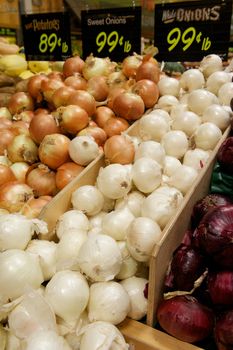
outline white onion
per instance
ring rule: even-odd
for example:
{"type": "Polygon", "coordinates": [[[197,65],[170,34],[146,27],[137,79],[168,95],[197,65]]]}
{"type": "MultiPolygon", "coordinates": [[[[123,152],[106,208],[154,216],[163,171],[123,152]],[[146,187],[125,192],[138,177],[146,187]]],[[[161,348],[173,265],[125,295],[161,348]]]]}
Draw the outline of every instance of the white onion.
{"type": "Polygon", "coordinates": [[[155,114],[150,114],[142,116],[139,120],[139,125],[138,123],[139,131],[139,135],[143,141],[149,140],[153,140],[159,142],[160,142],[164,134],[170,130],[170,125],[168,121],[162,116],[158,113],[158,114],[153,113],[155,114]]]}
{"type": "Polygon", "coordinates": [[[211,105],[211,104],[218,103],[218,100],[216,96],[212,93],[207,90],[203,89],[196,89],[191,92],[188,97],[188,106],[190,110],[191,111],[199,115],[202,115],[205,109],[211,105]]]}
{"type": "Polygon", "coordinates": [[[170,112],[171,120],[172,118],[170,125],[172,125],[173,121],[174,117],[175,118],[184,112],[188,110],[188,108],[187,104],[180,103],[180,104],[173,106],[170,112]]]}
{"type": "Polygon", "coordinates": [[[126,237],[127,247],[130,253],[136,261],[146,262],[149,261],[154,245],[158,242],[162,235],[161,230],[159,226],[155,221],[150,218],[146,217],[136,217],[131,223],[128,228],[126,237]]]}
{"type": "Polygon", "coordinates": [[[132,213],[135,217],[136,217],[140,216],[141,212],[141,206],[145,196],[144,194],[137,190],[133,190],[124,197],[120,199],[116,200],[115,207],[115,209],[120,209],[126,206],[132,213]]]}
{"type": "Polygon", "coordinates": [[[84,242],[79,251],[78,257],[78,261],[80,269],[90,280],[95,281],[108,281],[113,279],[119,272],[121,267],[122,261],[121,253],[119,248],[115,240],[111,237],[107,235],[101,234],[93,235],[88,236],[87,240],[84,242]]]}
{"type": "Polygon", "coordinates": [[[128,293],[130,300],[130,310],[127,316],[135,320],[139,320],[143,318],[147,313],[148,305],[148,301],[146,297],[144,295],[144,291],[148,282],[148,280],[140,277],[133,276],[131,277],[126,279],[120,282],[120,283],[128,293]]]}
{"type": "Polygon", "coordinates": [[[165,111],[170,112],[173,106],[178,105],[179,103],[179,101],[175,96],[167,94],[160,97],[157,103],[158,108],[164,109],[165,111]]]}
{"type": "Polygon", "coordinates": [[[126,236],[127,229],[130,224],[134,218],[134,215],[133,215],[128,207],[122,207],[124,208],[114,210],[109,213],[105,215],[102,221],[102,232],[105,234],[110,236],[116,240],[124,240],[126,236]]]}
{"type": "Polygon", "coordinates": [[[56,273],[51,279],[46,286],[45,291],[45,298],[49,303],[53,309],[56,315],[57,315],[65,320],[77,320],[85,309],[88,303],[89,295],[89,287],[87,282],[84,276],[80,272],[76,271],[64,270],[56,273]]]}
{"type": "Polygon", "coordinates": [[[169,185],[174,187],[181,191],[184,196],[192,186],[198,174],[198,171],[192,167],[182,164],[171,176],[169,179],[169,185]]]}
{"type": "Polygon", "coordinates": [[[159,224],[160,228],[163,229],[171,218],[175,213],[181,203],[183,199],[182,193],[177,189],[173,187],[167,186],[162,186],[156,190],[147,197],[145,199],[142,205],[142,216],[148,217],[155,221],[159,224]]]}
{"type": "Polygon", "coordinates": [[[203,88],[205,84],[205,79],[203,73],[198,69],[192,68],[194,69],[189,69],[182,73],[182,74],[179,81],[180,85],[181,88],[185,91],[190,92],[194,90],[203,88]]]}
{"type": "Polygon", "coordinates": [[[147,140],[149,141],[145,141],[141,142],[135,152],[134,161],[142,157],[147,157],[153,159],[158,162],[162,167],[164,162],[165,156],[165,151],[161,144],[158,142],[151,140],[147,140]]]}
{"type": "Polygon", "coordinates": [[[84,327],[90,323],[86,309],[80,316],[81,317],[77,320],[79,321],[71,322],[67,322],[62,319],[58,317],[57,318],[57,322],[59,333],[60,335],[64,336],[64,337],[72,349],[73,350],[79,350],[80,348],[80,344],[82,335],[80,334],[79,334],[83,327],[84,327]]]}
{"type": "Polygon", "coordinates": [[[217,71],[221,71],[223,68],[222,61],[220,57],[218,55],[214,54],[210,54],[206,56],[201,60],[199,68],[202,73],[204,74],[205,78],[207,78],[213,73],[217,71]]]}
{"type": "Polygon", "coordinates": [[[222,71],[216,71],[209,76],[206,82],[206,86],[207,90],[208,90],[216,95],[218,95],[219,88],[224,84],[231,81],[231,76],[229,73],[222,71]]]}
{"type": "MultiPolygon", "coordinates": [[[[115,204],[115,200],[111,198],[109,198],[105,196],[104,197],[104,202],[102,210],[105,212],[108,212],[114,209],[115,204]]],[[[91,219],[91,218],[92,217],[88,218],[91,219]]]]}
{"type": "Polygon", "coordinates": [[[17,249],[10,249],[1,253],[0,254],[0,274],[1,296],[5,297],[12,300],[17,298],[24,294],[27,288],[31,287],[35,289],[38,289],[44,280],[42,271],[37,257],[32,255],[27,252],[17,249]]]}
{"type": "Polygon", "coordinates": [[[163,174],[169,177],[174,173],[174,172],[181,164],[180,160],[175,157],[171,156],[165,156],[165,158],[163,170],[163,174]]]}
{"type": "Polygon", "coordinates": [[[69,155],[72,160],[76,163],[80,165],[85,166],[87,165],[97,157],[100,153],[100,151],[98,145],[95,141],[93,137],[89,136],[76,136],[70,141],[69,146],[69,155]]]}
{"type": "Polygon", "coordinates": [[[40,331],[36,333],[34,333],[29,337],[26,340],[26,344],[23,350],[71,350],[70,346],[68,344],[64,338],[53,331],[40,331]]]}
{"type": "Polygon", "coordinates": [[[130,309],[130,300],[128,295],[126,291],[119,282],[112,281],[102,282],[93,283],[90,287],[90,296],[88,306],[88,317],[90,322],[101,321],[109,322],[116,325],[123,321],[126,317],[130,309]]]}
{"type": "Polygon", "coordinates": [[[209,122],[213,123],[218,126],[221,131],[224,131],[230,124],[231,118],[230,113],[222,106],[217,104],[213,104],[208,107],[207,107],[203,113],[202,120],[202,122],[209,122]]]}
{"type": "Polygon", "coordinates": [[[22,348],[22,341],[12,333],[8,331],[6,334],[7,334],[7,341],[6,348],[3,350],[21,350],[22,348]]]}
{"type": "Polygon", "coordinates": [[[183,111],[185,112],[181,113],[174,118],[172,125],[172,129],[175,130],[179,130],[184,132],[187,136],[191,136],[195,131],[202,121],[200,117],[195,113],[190,111],[183,111]]]}
{"type": "Polygon", "coordinates": [[[125,341],[123,336],[116,326],[112,325],[113,324],[106,322],[98,321],[90,324],[83,328],[83,334],[81,339],[80,350],[128,350],[129,348],[125,341]]]}
{"type": "Polygon", "coordinates": [[[97,177],[97,185],[99,189],[103,194],[105,196],[111,199],[117,199],[122,197],[127,194],[130,190],[132,185],[131,180],[131,176],[127,166],[119,164],[111,164],[103,168],[101,168],[97,177]]]}
{"type": "Polygon", "coordinates": [[[205,150],[213,150],[221,138],[222,137],[222,133],[220,129],[214,124],[209,122],[205,122],[200,125],[197,129],[194,134],[194,139],[196,147],[205,150]]]}
{"type": "Polygon", "coordinates": [[[11,214],[0,215],[0,252],[9,249],[25,249],[31,238],[34,233],[35,232],[39,234],[39,232],[46,234],[48,231],[46,223],[40,220],[36,219],[29,219],[22,215],[17,213],[11,214]]]}
{"type": "Polygon", "coordinates": [[[104,211],[100,211],[99,213],[95,215],[90,217],[89,220],[90,226],[91,228],[98,227],[102,227],[102,221],[104,217],[104,216],[108,213],[104,211]]]}
{"type": "Polygon", "coordinates": [[[154,109],[147,114],[148,115],[152,116],[153,115],[158,115],[164,118],[166,122],[167,121],[169,123],[171,122],[171,118],[169,113],[168,112],[164,110],[159,108],[156,108],[154,109]]]}
{"type": "Polygon", "coordinates": [[[56,261],[57,245],[55,242],[44,240],[32,239],[29,243],[27,247],[26,251],[37,256],[38,256],[41,268],[43,273],[44,279],[46,281],[48,280],[55,274],[56,270],[56,261]]]}
{"type": "Polygon", "coordinates": [[[24,295],[22,300],[10,313],[8,317],[9,330],[16,336],[21,339],[25,339],[30,336],[34,333],[40,331],[45,331],[50,330],[57,331],[57,328],[55,315],[48,303],[46,302],[45,298],[41,296],[39,292],[32,290],[32,291],[24,295]]]}
{"type": "Polygon", "coordinates": [[[126,245],[126,241],[118,241],[118,245],[120,249],[122,258],[122,263],[120,271],[116,276],[116,279],[122,280],[130,277],[135,275],[137,271],[138,263],[131,255],[126,245]]]}
{"type": "Polygon", "coordinates": [[[161,143],[165,150],[166,154],[167,155],[175,157],[179,159],[182,158],[185,153],[188,149],[189,145],[188,143],[188,139],[186,135],[183,131],[177,130],[171,130],[164,135],[161,141],[161,143]]]}
{"type": "Polygon", "coordinates": [[[167,95],[172,95],[176,97],[178,97],[180,88],[178,80],[172,77],[164,76],[163,75],[157,84],[159,89],[160,96],[167,95]]]}
{"type": "Polygon", "coordinates": [[[104,197],[103,195],[96,186],[90,185],[84,185],[72,192],[71,199],[71,203],[74,209],[80,210],[89,216],[94,215],[101,211],[103,207],[104,201],[104,197]]]}
{"type": "Polygon", "coordinates": [[[56,234],[59,239],[61,239],[62,235],[66,234],[66,232],[78,230],[84,230],[88,231],[89,227],[89,221],[87,217],[83,212],[73,209],[71,209],[62,214],[58,219],[56,225],[56,234]]]}
{"type": "Polygon", "coordinates": [[[219,88],[218,93],[218,97],[220,104],[224,105],[229,106],[232,98],[233,98],[233,82],[229,82],[224,84],[219,88]]]}
{"type": "Polygon", "coordinates": [[[208,160],[210,155],[210,151],[206,151],[202,149],[196,148],[195,149],[191,149],[186,152],[183,159],[183,165],[186,165],[192,167],[198,171],[202,169],[204,167],[208,160]]]}
{"type": "Polygon", "coordinates": [[[132,178],[133,182],[138,190],[144,193],[149,193],[156,189],[161,183],[162,179],[162,169],[159,163],[156,161],[150,158],[142,157],[135,161],[133,165],[132,172],[132,178]]]}
{"type": "Polygon", "coordinates": [[[57,271],[67,269],[77,270],[78,268],[77,263],[77,259],[79,251],[80,248],[87,238],[87,233],[85,230],[73,231],[72,230],[61,236],[61,238],[57,245],[56,260],[56,267],[57,271]]]}

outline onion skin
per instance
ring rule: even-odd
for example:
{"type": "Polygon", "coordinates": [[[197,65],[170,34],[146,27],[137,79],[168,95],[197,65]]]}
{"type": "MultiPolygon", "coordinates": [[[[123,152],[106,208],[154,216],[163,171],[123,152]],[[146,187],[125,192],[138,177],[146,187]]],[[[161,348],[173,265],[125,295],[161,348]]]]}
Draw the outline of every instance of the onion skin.
{"type": "Polygon", "coordinates": [[[133,92],[139,95],[143,100],[146,108],[152,108],[155,104],[157,101],[159,97],[159,90],[157,84],[151,80],[147,79],[143,79],[138,81],[137,81],[135,85],[133,86],[132,91],[133,92]]]}
{"type": "Polygon", "coordinates": [[[93,117],[94,121],[96,122],[99,127],[103,128],[105,124],[110,117],[115,117],[115,115],[111,108],[110,108],[106,106],[100,106],[98,107],[97,107],[96,111],[93,117]]]}
{"type": "Polygon", "coordinates": [[[157,84],[160,78],[160,71],[158,66],[157,63],[147,60],[148,61],[143,61],[138,68],[136,72],[136,81],[142,80],[143,79],[147,79],[151,80],[157,84]]]}
{"type": "Polygon", "coordinates": [[[217,160],[219,163],[219,164],[223,171],[227,172],[228,174],[233,175],[233,136],[231,137],[229,137],[225,140],[224,140],[219,149],[217,155],[217,160]]]}
{"type": "Polygon", "coordinates": [[[67,106],[63,106],[57,109],[56,113],[57,111],[58,116],[59,124],[61,128],[65,133],[69,133],[74,135],[87,126],[89,122],[89,118],[88,114],[85,109],[77,105],[71,105],[71,104],[67,106]]]}
{"type": "Polygon", "coordinates": [[[204,339],[208,337],[212,331],[214,322],[214,316],[211,310],[205,306],[201,304],[193,297],[187,295],[185,296],[177,296],[167,300],[163,300],[160,304],[157,311],[157,316],[160,326],[168,333],[176,338],[189,343],[193,343],[204,339]]]}
{"type": "Polygon", "coordinates": [[[15,181],[16,179],[16,178],[13,172],[9,166],[2,164],[0,164],[0,186],[10,181],[15,181]]]}
{"type": "Polygon", "coordinates": [[[232,350],[233,342],[233,310],[229,310],[217,317],[216,323],[214,331],[215,338],[218,349],[219,350],[232,350]]]}
{"type": "Polygon", "coordinates": [[[17,92],[13,94],[12,95],[8,104],[8,108],[11,114],[13,115],[19,113],[20,113],[25,110],[33,110],[34,108],[34,102],[30,94],[29,93],[21,92],[17,92]]]}
{"type": "Polygon", "coordinates": [[[44,206],[52,199],[52,196],[41,196],[37,198],[30,198],[21,209],[21,214],[26,216],[28,219],[37,218],[39,215],[44,206]]]}
{"type": "Polygon", "coordinates": [[[38,150],[39,154],[40,161],[45,164],[52,169],[56,169],[64,163],[69,161],[70,159],[68,149],[70,141],[70,140],[67,136],[60,134],[52,134],[50,135],[46,135],[40,145],[38,150]]]}
{"type": "Polygon", "coordinates": [[[233,271],[221,271],[217,272],[213,272],[209,274],[208,279],[208,288],[210,295],[210,297],[213,303],[219,305],[224,305],[233,306],[233,271]]]}
{"type": "Polygon", "coordinates": [[[101,128],[97,126],[87,126],[87,127],[83,129],[79,132],[77,136],[85,135],[86,136],[92,136],[96,142],[99,146],[103,146],[107,139],[107,135],[105,131],[101,128]]]}
{"type": "Polygon", "coordinates": [[[216,207],[208,211],[202,219],[198,227],[194,230],[193,237],[193,241],[195,246],[197,247],[220,267],[228,269],[232,269],[233,263],[233,205],[224,205],[222,206],[216,207]]]}
{"type": "Polygon", "coordinates": [[[108,138],[104,145],[104,152],[105,156],[106,164],[118,163],[123,165],[132,163],[134,159],[135,151],[134,145],[130,138],[125,137],[127,136],[121,135],[115,135],[109,138],[108,138]]]}
{"type": "Polygon", "coordinates": [[[75,90],[70,96],[67,101],[67,105],[77,105],[84,109],[88,114],[91,118],[94,114],[96,110],[96,102],[94,98],[88,91],[82,90],[75,90]]]}
{"type": "Polygon", "coordinates": [[[128,129],[129,125],[128,121],[126,119],[119,117],[113,117],[108,119],[103,127],[103,129],[108,137],[114,136],[115,135],[119,135],[124,131],[128,129]]]}
{"type": "Polygon", "coordinates": [[[218,194],[209,194],[197,201],[194,206],[192,211],[191,218],[192,227],[195,228],[197,227],[203,217],[208,211],[214,207],[216,207],[222,205],[233,204],[233,203],[230,198],[224,195],[218,194]]]}
{"type": "Polygon", "coordinates": [[[65,61],[63,65],[63,75],[65,78],[71,76],[76,73],[81,73],[84,66],[84,61],[77,55],[78,56],[71,57],[65,60],[65,61]]]}
{"type": "Polygon", "coordinates": [[[116,96],[113,101],[113,109],[114,113],[118,116],[126,119],[127,120],[136,120],[140,118],[143,114],[145,110],[145,105],[142,98],[138,95],[130,92],[125,92],[121,93],[116,96]]]}
{"type": "Polygon", "coordinates": [[[26,184],[30,186],[34,191],[35,198],[36,197],[50,195],[52,196],[56,194],[57,191],[55,179],[55,172],[50,169],[46,166],[46,165],[38,163],[40,164],[33,164],[28,170],[26,174],[25,179],[26,184]]]}
{"type": "Polygon", "coordinates": [[[42,81],[47,81],[48,79],[49,78],[45,75],[41,74],[37,75],[35,75],[29,78],[28,85],[27,84],[29,94],[35,99],[37,103],[40,103],[43,99],[43,97],[41,91],[41,87],[42,81]]]}
{"type": "Polygon", "coordinates": [[[84,168],[84,167],[73,162],[68,162],[63,164],[58,168],[57,169],[55,179],[57,188],[60,190],[62,189],[69,183],[77,176],[81,173],[84,168]]]}
{"type": "Polygon", "coordinates": [[[24,205],[29,199],[34,197],[33,189],[29,186],[26,184],[22,183],[18,181],[10,181],[0,186],[0,207],[7,210],[11,213],[19,212],[24,205]]]}
{"type": "Polygon", "coordinates": [[[181,244],[174,253],[173,258],[171,264],[171,270],[173,274],[174,278],[174,286],[176,290],[189,291],[194,287],[194,283],[197,278],[201,276],[205,269],[204,258],[198,251],[190,246],[186,246],[181,244]]]}
{"type": "Polygon", "coordinates": [[[59,127],[58,123],[52,114],[49,114],[41,112],[41,113],[36,114],[32,120],[29,125],[29,132],[32,139],[38,144],[40,144],[45,136],[51,134],[57,133],[61,133],[60,127],[59,127]]]}

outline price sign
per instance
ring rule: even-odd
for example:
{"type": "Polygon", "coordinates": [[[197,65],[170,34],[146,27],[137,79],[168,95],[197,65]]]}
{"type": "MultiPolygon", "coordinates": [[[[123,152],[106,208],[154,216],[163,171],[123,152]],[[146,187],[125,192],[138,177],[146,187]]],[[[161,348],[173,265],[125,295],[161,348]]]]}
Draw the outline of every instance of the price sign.
{"type": "Polygon", "coordinates": [[[154,45],[158,47],[160,53],[155,57],[160,61],[199,61],[205,56],[212,53],[218,54],[225,60],[227,56],[230,37],[230,31],[232,4],[232,0],[205,0],[203,1],[194,1],[188,2],[170,3],[155,5],[154,28],[154,45]]]}
{"type": "Polygon", "coordinates": [[[94,56],[103,57],[108,57],[115,61],[122,61],[127,56],[135,52],[140,53],[141,41],[141,7],[134,7],[119,8],[96,10],[82,11],[81,14],[82,38],[82,43],[83,57],[85,58],[92,53],[94,56]]]}
{"type": "Polygon", "coordinates": [[[25,54],[27,60],[34,60],[65,61],[71,54],[71,45],[70,30],[69,17],[67,12],[59,12],[57,13],[47,13],[37,14],[21,15],[25,54]]]}

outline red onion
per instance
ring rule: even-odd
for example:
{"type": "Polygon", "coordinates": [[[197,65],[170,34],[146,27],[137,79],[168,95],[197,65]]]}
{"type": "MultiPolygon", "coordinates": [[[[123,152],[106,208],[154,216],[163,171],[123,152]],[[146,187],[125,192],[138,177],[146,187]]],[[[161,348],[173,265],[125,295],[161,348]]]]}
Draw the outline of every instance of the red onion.
{"type": "Polygon", "coordinates": [[[218,347],[218,350],[232,350],[233,348],[233,310],[228,310],[230,311],[227,311],[219,317],[217,319],[215,329],[214,331],[216,343],[218,347]]]}
{"type": "Polygon", "coordinates": [[[217,272],[214,272],[209,274],[208,279],[208,286],[209,292],[211,299],[214,304],[223,305],[232,305],[233,307],[233,271],[221,271],[217,272]]]}
{"type": "Polygon", "coordinates": [[[204,253],[208,255],[210,259],[212,259],[220,266],[227,269],[232,269],[233,263],[233,205],[225,205],[210,209],[205,215],[201,221],[199,225],[195,230],[193,234],[193,238],[195,246],[199,247],[204,253]]]}
{"type": "Polygon", "coordinates": [[[181,244],[174,253],[173,258],[171,264],[171,271],[174,277],[174,288],[180,290],[185,291],[189,291],[193,289],[195,280],[200,277],[203,272],[205,268],[204,259],[202,255],[194,248],[190,246],[186,246],[181,244]]]}
{"type": "Polygon", "coordinates": [[[185,232],[183,239],[181,243],[187,246],[190,246],[192,242],[192,238],[193,232],[191,229],[187,229],[185,232]]]}
{"type": "Polygon", "coordinates": [[[193,209],[191,217],[192,227],[196,228],[205,214],[207,213],[209,209],[222,205],[233,204],[233,202],[227,196],[219,194],[209,194],[197,201],[194,206],[193,209]]]}
{"type": "Polygon", "coordinates": [[[217,160],[222,170],[232,175],[233,175],[233,135],[232,137],[228,137],[225,141],[224,140],[220,147],[217,154],[217,160]]]}
{"type": "Polygon", "coordinates": [[[176,338],[186,342],[193,343],[204,339],[209,336],[213,328],[214,318],[213,314],[211,310],[205,306],[199,303],[196,298],[187,295],[185,296],[176,296],[172,298],[167,300],[163,300],[160,304],[157,311],[157,315],[158,321],[161,327],[168,333],[176,338]]]}

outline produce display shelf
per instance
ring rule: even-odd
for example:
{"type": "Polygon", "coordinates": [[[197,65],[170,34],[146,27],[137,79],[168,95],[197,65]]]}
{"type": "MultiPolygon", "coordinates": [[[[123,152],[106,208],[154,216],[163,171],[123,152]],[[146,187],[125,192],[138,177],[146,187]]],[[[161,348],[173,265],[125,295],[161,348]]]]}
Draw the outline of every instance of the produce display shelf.
{"type": "MultiPolygon", "coordinates": [[[[178,340],[152,327],[156,324],[156,313],[159,302],[161,300],[164,280],[165,275],[174,250],[181,242],[185,232],[189,226],[192,209],[196,201],[204,196],[208,193],[211,176],[216,159],[218,149],[222,143],[229,135],[231,129],[229,126],[223,134],[222,137],[211,154],[205,166],[200,172],[195,182],[185,196],[183,201],[176,213],[168,223],[164,229],[162,239],[154,247],[149,266],[148,310],[146,324],[129,319],[127,319],[118,326],[130,345],[130,350],[202,350],[198,347],[178,340]]],[[[100,168],[105,165],[104,155],[102,154],[92,162],[70,183],[53,198],[43,209],[39,217],[47,222],[49,230],[48,238],[52,238],[54,233],[53,230],[57,220],[61,215],[71,207],[70,202],[72,192],[76,189],[83,185],[91,184],[95,184],[96,178],[100,168]]],[[[137,121],[125,132],[131,136],[138,136],[138,131],[139,121],[137,121]]]]}

